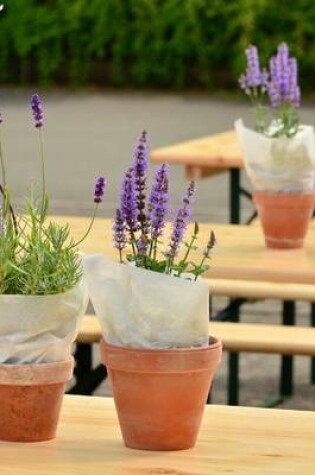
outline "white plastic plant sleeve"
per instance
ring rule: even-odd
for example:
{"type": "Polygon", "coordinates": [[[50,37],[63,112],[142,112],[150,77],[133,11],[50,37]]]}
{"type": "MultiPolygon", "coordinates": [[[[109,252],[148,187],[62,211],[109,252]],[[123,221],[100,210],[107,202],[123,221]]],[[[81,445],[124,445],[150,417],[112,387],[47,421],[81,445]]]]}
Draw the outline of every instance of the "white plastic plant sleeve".
{"type": "Polygon", "coordinates": [[[87,283],[82,279],[77,285],[68,291],[59,294],[38,296],[10,295],[0,295],[0,363],[13,364],[24,364],[57,362],[67,360],[71,353],[71,344],[75,339],[78,332],[81,318],[86,311],[88,300],[87,283]]]}
{"type": "Polygon", "coordinates": [[[100,321],[104,338],[108,342],[114,345],[145,348],[171,348],[201,346],[208,346],[209,304],[209,293],[207,284],[201,280],[196,282],[182,279],[132,266],[109,261],[101,255],[84,256],[83,263],[84,269],[88,284],[90,297],[97,315],[100,321]]]}
{"type": "Polygon", "coordinates": [[[289,138],[285,137],[271,138],[259,133],[245,127],[242,120],[238,119],[235,123],[235,127],[240,143],[245,163],[245,168],[255,191],[261,191],[299,193],[311,193],[314,191],[315,176],[315,158],[314,135],[313,127],[304,125],[300,129],[295,136],[289,138]]]}

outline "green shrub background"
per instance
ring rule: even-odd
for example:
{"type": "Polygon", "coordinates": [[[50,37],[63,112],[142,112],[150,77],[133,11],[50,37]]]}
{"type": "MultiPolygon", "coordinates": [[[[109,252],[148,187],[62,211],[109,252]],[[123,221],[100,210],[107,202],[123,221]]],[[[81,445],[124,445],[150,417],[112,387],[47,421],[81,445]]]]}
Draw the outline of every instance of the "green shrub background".
{"type": "Polygon", "coordinates": [[[203,89],[236,89],[237,78],[245,66],[244,48],[250,43],[256,44],[260,49],[262,64],[273,53],[277,44],[284,40],[288,42],[292,54],[298,57],[302,87],[308,91],[312,91],[315,74],[315,0],[168,0],[7,0],[0,18],[0,80],[2,84],[21,84],[36,83],[42,86],[58,84],[74,87],[86,84],[126,87],[176,89],[188,88],[203,89]]]}

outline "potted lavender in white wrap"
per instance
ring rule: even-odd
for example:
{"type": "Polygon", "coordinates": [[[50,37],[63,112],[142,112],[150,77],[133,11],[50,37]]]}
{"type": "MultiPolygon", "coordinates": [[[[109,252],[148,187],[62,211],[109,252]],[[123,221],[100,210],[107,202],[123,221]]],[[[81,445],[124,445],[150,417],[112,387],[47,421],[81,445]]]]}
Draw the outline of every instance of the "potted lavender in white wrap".
{"type": "Polygon", "coordinates": [[[314,127],[300,124],[299,110],[300,104],[300,88],[298,82],[298,66],[296,58],[290,57],[287,43],[281,43],[278,47],[276,55],[272,56],[269,62],[269,70],[261,70],[256,46],[251,45],[246,49],[247,65],[246,72],[240,78],[240,86],[252,102],[254,113],[254,129],[246,128],[240,118],[235,124],[244,157],[246,170],[254,190],[253,195],[263,227],[267,246],[273,248],[302,248],[310,217],[314,209],[315,201],[314,187],[315,179],[314,127]]]}
{"type": "Polygon", "coordinates": [[[57,423],[65,384],[72,377],[73,361],[71,354],[71,346],[78,332],[81,316],[85,313],[88,299],[87,287],[82,276],[82,267],[78,250],[78,246],[88,233],[93,223],[96,211],[104,193],[105,179],[102,177],[97,180],[94,197],[95,209],[90,225],[86,233],[79,242],[74,242],[71,238],[69,226],[57,224],[48,218],[49,198],[46,190],[45,167],[43,147],[43,134],[44,116],[41,100],[35,93],[30,101],[34,119],[34,125],[39,137],[40,160],[42,181],[38,199],[31,195],[20,215],[15,211],[6,177],[6,170],[2,144],[0,139],[0,159],[2,176],[0,218],[0,421],[0,440],[25,441],[37,441],[50,439],[55,436],[57,423]]]}
{"type": "Polygon", "coordinates": [[[125,173],[121,188],[120,205],[116,212],[113,227],[114,246],[118,249],[119,262],[112,262],[100,255],[88,256],[84,259],[84,269],[87,277],[91,299],[101,324],[104,339],[101,344],[102,361],[107,366],[124,441],[127,447],[158,450],[171,450],[188,448],[194,445],[210,385],[221,354],[221,343],[213,338],[209,339],[208,328],[209,312],[208,305],[209,299],[208,286],[199,276],[209,268],[206,262],[215,243],[214,233],[210,232],[208,242],[197,264],[191,261],[191,251],[196,252],[199,229],[197,223],[189,240],[184,241],[195,191],[195,182],[189,183],[170,230],[168,241],[164,236],[169,203],[169,189],[168,166],[164,164],[157,168],[149,196],[147,183],[148,153],[146,133],[142,132],[135,150],[132,166],[125,173]],[[182,244],[186,252],[179,252],[182,244]]]}

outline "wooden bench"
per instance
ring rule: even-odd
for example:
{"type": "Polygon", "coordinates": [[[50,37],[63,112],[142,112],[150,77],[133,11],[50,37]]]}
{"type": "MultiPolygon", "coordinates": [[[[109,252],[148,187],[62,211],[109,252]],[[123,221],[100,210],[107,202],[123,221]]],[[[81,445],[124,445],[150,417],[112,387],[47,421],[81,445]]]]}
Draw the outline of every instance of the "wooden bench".
{"type": "MultiPolygon", "coordinates": [[[[274,325],[250,323],[210,322],[209,327],[209,334],[220,339],[223,344],[223,350],[231,352],[264,353],[269,354],[277,354],[303,356],[315,356],[315,328],[296,326],[292,327],[279,325],[274,325]]],[[[84,317],[76,342],[79,344],[89,344],[99,343],[102,335],[100,325],[98,320],[94,315],[89,315],[84,317]]]]}
{"type": "MultiPolygon", "coordinates": [[[[230,352],[258,353],[303,356],[315,356],[315,328],[277,325],[236,323],[226,322],[210,322],[209,327],[209,334],[218,338],[222,341],[224,350],[230,352]]],[[[75,374],[77,378],[76,384],[70,391],[70,393],[91,394],[106,376],[106,370],[101,364],[92,370],[91,345],[99,342],[101,338],[101,328],[98,320],[95,316],[89,315],[83,318],[81,328],[76,341],[77,345],[75,356],[77,363],[75,370],[75,374]],[[87,354],[89,356],[87,365],[87,354]]]]}

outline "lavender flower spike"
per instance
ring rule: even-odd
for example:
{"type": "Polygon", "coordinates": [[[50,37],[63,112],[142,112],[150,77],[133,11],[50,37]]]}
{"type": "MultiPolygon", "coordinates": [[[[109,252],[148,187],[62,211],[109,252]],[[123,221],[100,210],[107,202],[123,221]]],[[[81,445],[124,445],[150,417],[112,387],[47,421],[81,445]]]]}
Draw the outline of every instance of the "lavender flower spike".
{"type": "Polygon", "coordinates": [[[189,185],[186,193],[183,198],[183,205],[178,209],[174,223],[172,232],[170,240],[169,249],[166,253],[166,256],[172,259],[177,255],[178,250],[179,246],[183,239],[187,226],[189,218],[191,214],[191,206],[193,198],[195,191],[195,184],[192,180],[189,185]]]}
{"type": "Polygon", "coordinates": [[[245,74],[241,75],[239,81],[240,87],[244,90],[246,94],[251,95],[251,90],[256,88],[261,87],[261,92],[265,92],[267,85],[267,75],[265,71],[261,72],[260,68],[258,52],[257,47],[253,45],[249,45],[245,51],[247,60],[247,68],[245,74]]]}
{"type": "Polygon", "coordinates": [[[115,218],[113,226],[113,231],[114,247],[120,251],[121,252],[125,247],[127,242],[126,233],[126,224],[120,209],[117,209],[115,218]]]}
{"type": "Polygon", "coordinates": [[[94,202],[98,204],[102,202],[103,201],[104,191],[107,183],[105,177],[99,177],[96,182],[95,186],[94,197],[94,202]]]}
{"type": "Polygon", "coordinates": [[[33,94],[31,100],[31,105],[36,128],[40,128],[42,127],[44,122],[43,117],[43,110],[41,100],[38,94],[33,94]]]}
{"type": "Polygon", "coordinates": [[[289,62],[290,74],[289,98],[290,102],[296,107],[300,107],[300,98],[301,94],[300,92],[300,88],[298,84],[298,67],[296,58],[290,58],[289,62]]]}
{"type": "Polygon", "coordinates": [[[295,107],[299,107],[300,103],[300,89],[298,85],[297,70],[297,59],[289,57],[289,51],[286,43],[281,43],[278,47],[276,56],[273,56],[270,61],[270,82],[268,86],[268,91],[272,107],[276,108],[285,103],[292,105],[295,107]]]}
{"type": "Polygon", "coordinates": [[[147,136],[146,131],[143,131],[138,140],[138,143],[134,153],[134,162],[133,166],[135,181],[136,204],[138,211],[138,219],[143,234],[146,235],[147,229],[147,219],[145,213],[145,208],[146,190],[147,186],[146,181],[146,173],[148,166],[148,155],[147,136]]]}
{"type": "Polygon", "coordinates": [[[138,240],[137,238],[136,245],[138,256],[145,257],[147,252],[148,245],[148,241],[142,234],[138,240]]]}
{"type": "Polygon", "coordinates": [[[123,218],[126,222],[128,230],[132,233],[136,232],[138,229],[138,213],[136,197],[135,189],[135,185],[134,172],[133,168],[129,168],[126,172],[122,183],[120,201],[120,206],[121,214],[123,218]]]}
{"type": "Polygon", "coordinates": [[[167,164],[162,164],[156,171],[154,185],[153,183],[149,204],[149,218],[151,225],[151,235],[152,239],[156,239],[162,235],[168,210],[167,207],[169,201],[168,184],[168,168],[167,164]]]}

